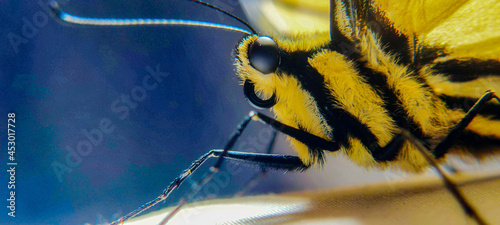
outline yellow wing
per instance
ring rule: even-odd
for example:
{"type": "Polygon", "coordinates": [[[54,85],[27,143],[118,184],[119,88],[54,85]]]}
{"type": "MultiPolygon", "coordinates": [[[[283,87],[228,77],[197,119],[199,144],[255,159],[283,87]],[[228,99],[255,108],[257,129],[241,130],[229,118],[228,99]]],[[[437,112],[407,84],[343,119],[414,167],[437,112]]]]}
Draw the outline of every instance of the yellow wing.
{"type": "Polygon", "coordinates": [[[261,32],[268,35],[277,34],[286,35],[284,36],[300,33],[324,31],[325,32],[329,31],[330,27],[329,14],[329,6],[330,4],[328,0],[251,0],[246,1],[241,1],[241,3],[249,21],[253,24],[258,27],[261,32]]]}
{"type": "Polygon", "coordinates": [[[395,27],[407,33],[415,33],[423,44],[434,46],[446,46],[451,56],[461,58],[466,57],[500,59],[500,1],[496,0],[460,0],[456,1],[442,0],[416,0],[410,1],[388,0],[380,0],[375,2],[381,12],[385,12],[386,17],[393,23],[395,27]]]}

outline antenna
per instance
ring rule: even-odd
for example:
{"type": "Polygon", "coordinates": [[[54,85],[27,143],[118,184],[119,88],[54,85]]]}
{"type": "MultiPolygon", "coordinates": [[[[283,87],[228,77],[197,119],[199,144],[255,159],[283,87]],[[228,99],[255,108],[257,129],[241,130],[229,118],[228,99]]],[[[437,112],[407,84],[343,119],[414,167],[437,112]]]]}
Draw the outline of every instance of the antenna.
{"type": "Polygon", "coordinates": [[[247,34],[257,34],[257,32],[246,22],[240,18],[218,7],[202,1],[194,0],[189,0],[191,1],[205,6],[214,9],[227,15],[248,27],[251,31],[246,30],[238,27],[227,25],[208,22],[179,19],[164,19],[142,18],[101,18],[81,17],[67,13],[61,10],[58,3],[52,0],[50,0],[49,5],[52,14],[62,21],[67,23],[84,25],[105,26],[132,26],[155,25],[163,25],[194,26],[221,29],[239,32],[247,34]]]}

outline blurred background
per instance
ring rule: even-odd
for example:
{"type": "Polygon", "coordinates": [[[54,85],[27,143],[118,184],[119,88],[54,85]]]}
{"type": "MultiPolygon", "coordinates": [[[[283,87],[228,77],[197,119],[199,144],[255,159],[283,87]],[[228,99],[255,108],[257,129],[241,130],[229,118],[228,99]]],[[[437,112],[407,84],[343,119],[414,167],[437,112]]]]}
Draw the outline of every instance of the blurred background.
{"type": "MultiPolygon", "coordinates": [[[[16,113],[16,218],[8,217],[7,201],[2,200],[0,217],[3,224],[104,224],[120,217],[159,195],[166,186],[195,160],[210,149],[221,148],[245,114],[254,109],[246,102],[234,68],[234,48],[245,35],[240,33],[206,28],[173,26],[113,27],[78,26],[59,23],[46,10],[47,0],[33,1],[0,1],[0,48],[0,141],[1,156],[0,191],[3,200],[8,198],[7,147],[7,113],[16,113]],[[83,153],[78,157],[73,154],[78,150],[83,153]]],[[[89,1],[64,0],[58,1],[64,11],[78,16],[112,18],[174,18],[207,21],[244,27],[224,15],[196,4],[180,0],[166,1],[89,1]]],[[[247,194],[259,194],[327,188],[386,180],[398,179],[405,175],[388,171],[367,171],[351,163],[343,156],[330,155],[324,168],[315,167],[303,173],[272,172],[247,194]]],[[[228,182],[201,193],[195,198],[232,197],[259,169],[228,162],[224,173],[228,182]]],[[[271,129],[255,122],[249,127],[234,150],[262,152],[269,140],[271,129]]],[[[245,19],[245,15],[238,1],[230,0],[209,1],[245,19]]],[[[159,207],[174,206],[190,189],[190,180],[159,207]]],[[[276,153],[295,154],[281,135],[276,147],[276,153]]],[[[198,180],[215,161],[211,160],[192,179],[198,180]]]]}

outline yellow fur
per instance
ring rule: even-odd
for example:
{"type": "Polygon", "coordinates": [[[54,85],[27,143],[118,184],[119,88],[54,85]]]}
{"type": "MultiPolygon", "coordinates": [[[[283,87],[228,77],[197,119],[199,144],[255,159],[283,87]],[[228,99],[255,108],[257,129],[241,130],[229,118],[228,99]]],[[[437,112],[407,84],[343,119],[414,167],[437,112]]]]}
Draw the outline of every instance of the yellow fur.
{"type": "Polygon", "coordinates": [[[419,172],[428,166],[428,163],[423,156],[414,145],[411,144],[407,141],[404,142],[397,157],[395,161],[389,162],[379,162],[375,161],[370,153],[362,143],[356,138],[350,137],[349,142],[350,146],[349,149],[342,149],[345,154],[355,163],[368,169],[373,168],[385,169],[390,167],[394,169],[397,169],[410,172],[419,172]]]}
{"type": "Polygon", "coordinates": [[[374,167],[379,167],[384,168],[388,166],[387,164],[383,163],[377,163],[372,156],[369,151],[360,141],[359,139],[351,137],[349,137],[349,142],[350,148],[348,149],[342,149],[343,151],[351,160],[359,165],[363,166],[367,168],[374,167]]]}
{"type": "MultiPolygon", "coordinates": [[[[474,98],[478,99],[485,94],[486,90],[500,90],[500,77],[496,76],[489,76],[478,78],[472,81],[455,83],[449,81],[445,76],[439,75],[433,74],[435,75],[426,76],[426,80],[427,80],[429,84],[437,94],[444,94],[449,96],[466,97],[474,98]]],[[[493,100],[492,104],[497,104],[499,103],[493,100]]]]}
{"type": "MultiPolygon", "coordinates": [[[[346,13],[346,9],[347,10],[342,4],[342,7],[337,7],[335,13],[337,19],[339,24],[337,25],[339,26],[338,29],[348,38],[352,41],[353,41],[352,37],[353,36],[349,35],[354,33],[354,29],[349,23],[349,19],[346,13]]],[[[341,1],[339,0],[335,0],[339,2],[341,1]]],[[[341,5],[340,3],[337,5],[341,5]]]]}
{"type": "MultiPolygon", "coordinates": [[[[339,53],[323,50],[309,59],[309,64],[323,75],[330,92],[339,102],[339,107],[353,115],[369,128],[379,141],[379,146],[384,146],[392,139],[392,135],[397,128],[394,122],[383,107],[384,102],[368,84],[364,82],[347,59],[339,53]]],[[[328,140],[332,130],[321,115],[313,99],[308,92],[304,91],[297,80],[291,76],[284,75],[279,77],[274,73],[264,75],[257,71],[249,64],[247,52],[249,44],[258,37],[249,35],[238,47],[239,59],[236,64],[237,73],[242,80],[251,80],[255,85],[256,91],[269,98],[274,92],[278,101],[272,110],[279,121],[296,128],[300,127],[310,133],[328,140]]],[[[437,114],[441,105],[434,105],[430,103],[431,99],[427,98],[412,100],[416,95],[422,95],[422,89],[419,84],[409,79],[405,79],[407,69],[395,64],[390,56],[385,55],[380,49],[370,49],[372,55],[367,59],[374,68],[385,74],[390,78],[391,84],[394,88],[415,89],[413,95],[402,99],[402,101],[417,101],[413,104],[427,105],[425,109],[437,114]],[[385,70],[381,67],[391,67],[385,70]]],[[[428,164],[411,144],[405,143],[392,166],[408,171],[419,171],[428,164]]],[[[366,148],[358,139],[350,137],[349,141],[351,145],[349,149],[342,149],[353,161],[365,167],[378,167],[385,168],[390,165],[386,163],[377,163],[366,148]]],[[[324,41],[309,42],[305,41],[295,41],[275,39],[279,47],[286,51],[310,50],[323,45],[324,41]]],[[[426,132],[436,132],[443,128],[438,122],[431,123],[422,117],[431,116],[427,111],[420,111],[415,105],[414,110],[416,121],[426,127],[426,132]],[[418,113],[427,113],[420,118],[418,113]]],[[[288,138],[291,144],[297,152],[302,161],[308,166],[313,162],[307,146],[293,138],[288,138]]]]}
{"type": "Polygon", "coordinates": [[[360,47],[362,54],[366,56],[366,60],[369,67],[383,74],[387,77],[387,83],[390,88],[396,91],[399,99],[411,118],[418,124],[424,133],[431,134],[436,138],[442,138],[450,128],[452,122],[447,118],[448,111],[443,102],[434,96],[431,91],[415,80],[411,79],[412,73],[405,67],[397,64],[394,57],[382,51],[377,40],[371,32],[367,32],[361,39],[360,47]]]}
{"type": "MultiPolygon", "coordinates": [[[[330,92],[338,101],[338,107],[343,109],[356,117],[363,123],[367,125],[374,135],[378,138],[380,146],[384,146],[393,138],[393,134],[397,129],[393,120],[389,117],[388,113],[383,107],[384,102],[375,92],[357,73],[354,69],[353,65],[341,54],[334,52],[324,50],[309,59],[309,64],[324,76],[328,88],[330,92]]],[[[416,172],[426,167],[428,163],[413,145],[405,141],[396,160],[392,163],[392,167],[408,171],[416,172]]],[[[377,163],[366,148],[357,138],[349,137],[350,148],[343,150],[353,161],[360,165],[368,168],[373,167],[385,168],[390,165],[387,163],[377,163]]]]}
{"type": "MultiPolygon", "coordinates": [[[[436,94],[479,98],[487,89],[499,89],[500,77],[487,77],[464,83],[450,83],[445,77],[435,73],[429,66],[417,71],[413,71],[397,62],[393,53],[385,52],[375,35],[357,22],[356,26],[351,26],[347,13],[347,9],[337,0],[339,6],[335,11],[339,30],[349,39],[354,42],[367,67],[387,77],[387,87],[394,91],[410,119],[419,126],[423,134],[431,138],[430,144],[435,144],[448,134],[451,128],[465,116],[464,111],[448,109],[436,94]],[[430,87],[426,87],[413,77],[417,76],[426,80],[430,87]]],[[[472,26],[465,28],[473,34],[464,33],[462,27],[463,20],[459,19],[457,15],[476,15],[500,8],[499,0],[461,0],[453,2],[445,0],[411,0],[401,2],[397,0],[380,0],[373,3],[377,10],[387,17],[397,31],[411,37],[416,37],[415,43],[409,43],[413,49],[423,45],[446,46],[445,52],[452,53],[446,58],[441,58],[437,60],[448,60],[459,56],[483,58],[498,58],[499,46],[499,20],[491,21],[473,21],[472,26]],[[484,36],[474,38],[474,32],[480,30],[484,36]],[[494,24],[483,31],[479,27],[494,24]]],[[[379,145],[383,147],[392,139],[397,127],[383,106],[384,102],[373,88],[363,80],[349,60],[339,53],[322,49],[308,60],[309,65],[314,68],[324,77],[325,85],[333,98],[337,100],[335,107],[342,109],[355,117],[369,128],[379,141],[379,145]]],[[[255,90],[265,97],[275,94],[277,102],[271,109],[279,121],[296,128],[302,128],[308,132],[328,140],[332,131],[321,114],[311,95],[301,87],[300,82],[287,74],[278,77],[275,73],[264,75],[257,71],[249,64],[247,55],[248,45],[258,37],[253,35],[246,38],[238,47],[239,56],[236,65],[239,77],[243,80],[251,80],[255,85],[255,90]]],[[[429,165],[417,148],[405,140],[395,161],[387,162],[377,162],[358,138],[348,136],[349,147],[340,149],[355,162],[362,166],[383,168],[394,167],[407,171],[417,172],[429,165]]],[[[328,44],[330,40],[329,33],[323,32],[307,32],[281,37],[275,34],[273,39],[284,52],[306,51],[315,50],[328,44]]],[[[500,122],[493,123],[484,117],[479,116],[466,128],[483,136],[500,137],[496,128],[500,127],[500,122]]],[[[307,165],[313,163],[308,147],[294,139],[288,138],[301,159],[307,165]]],[[[493,12],[489,19],[500,18],[493,12]]]]}
{"type": "MultiPolygon", "coordinates": [[[[331,129],[326,123],[324,119],[321,115],[314,101],[310,95],[300,87],[299,82],[292,77],[284,76],[286,78],[280,79],[275,79],[275,83],[277,102],[275,106],[272,109],[277,118],[285,124],[298,128],[298,125],[310,133],[328,140],[331,129]]],[[[307,147],[300,143],[294,141],[296,148],[298,145],[298,149],[299,156],[305,164],[309,165],[312,161],[307,147]]]]}
{"type": "Polygon", "coordinates": [[[393,166],[404,171],[416,172],[420,172],[421,171],[428,166],[428,162],[415,146],[410,143],[408,142],[410,141],[405,141],[403,145],[400,150],[399,154],[396,161],[391,165],[393,166]]]}
{"type": "Polygon", "coordinates": [[[280,47],[287,52],[302,51],[309,51],[324,45],[330,41],[330,37],[328,32],[323,32],[321,33],[299,33],[289,37],[280,37],[274,39],[280,47]]]}
{"type": "Polygon", "coordinates": [[[374,135],[378,138],[380,146],[385,146],[392,138],[392,134],[396,129],[394,122],[389,116],[387,111],[383,107],[384,102],[375,92],[370,85],[366,84],[364,80],[358,75],[353,66],[344,56],[338,53],[324,50],[309,60],[309,64],[324,76],[325,82],[330,92],[338,101],[338,107],[343,109],[361,120],[360,122],[367,125],[374,135]]]}
{"type": "MultiPolygon", "coordinates": [[[[310,94],[303,90],[297,80],[290,76],[283,76],[279,77],[274,73],[264,75],[254,69],[249,63],[247,53],[249,44],[257,38],[256,36],[250,36],[242,42],[238,48],[240,61],[236,63],[237,73],[242,80],[251,80],[255,85],[256,92],[261,92],[264,96],[268,97],[275,93],[277,99],[277,103],[272,109],[277,118],[282,122],[288,125],[296,128],[301,127],[310,133],[329,140],[328,137],[331,131],[331,127],[327,126],[316,105],[310,94]]],[[[305,145],[295,140],[290,140],[294,146],[303,162],[308,165],[312,163],[308,149],[305,145]]],[[[293,46],[290,43],[283,40],[277,40],[278,45],[281,43],[286,43],[290,46],[293,46]]]]}
{"type": "MultiPolygon", "coordinates": [[[[474,131],[476,133],[480,134],[481,136],[488,137],[493,137],[500,138],[500,134],[499,129],[500,125],[500,121],[490,120],[486,117],[479,115],[477,115],[466,128],[466,130],[474,131]]],[[[450,112],[449,117],[451,118],[457,123],[464,117],[466,113],[460,110],[454,110],[450,112]]]]}

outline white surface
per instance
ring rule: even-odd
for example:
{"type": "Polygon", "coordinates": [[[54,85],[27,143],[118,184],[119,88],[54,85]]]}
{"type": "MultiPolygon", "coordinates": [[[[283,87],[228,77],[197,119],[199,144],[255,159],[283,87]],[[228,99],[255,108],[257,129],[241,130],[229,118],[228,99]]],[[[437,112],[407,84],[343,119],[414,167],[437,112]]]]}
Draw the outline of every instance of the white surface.
{"type": "MultiPolygon", "coordinates": [[[[433,176],[426,177],[415,177],[404,181],[384,182],[376,184],[355,186],[331,190],[292,193],[277,195],[266,195],[250,197],[204,201],[186,205],[168,224],[342,224],[441,224],[475,224],[467,218],[452,195],[444,188],[440,180],[433,176]]],[[[477,210],[483,218],[492,224],[500,224],[500,215],[497,210],[500,203],[500,173],[475,173],[473,174],[457,174],[453,178],[460,186],[467,199],[477,210]]],[[[136,218],[125,224],[133,225],[144,224],[156,224],[164,218],[172,208],[169,208],[136,218]]]]}

